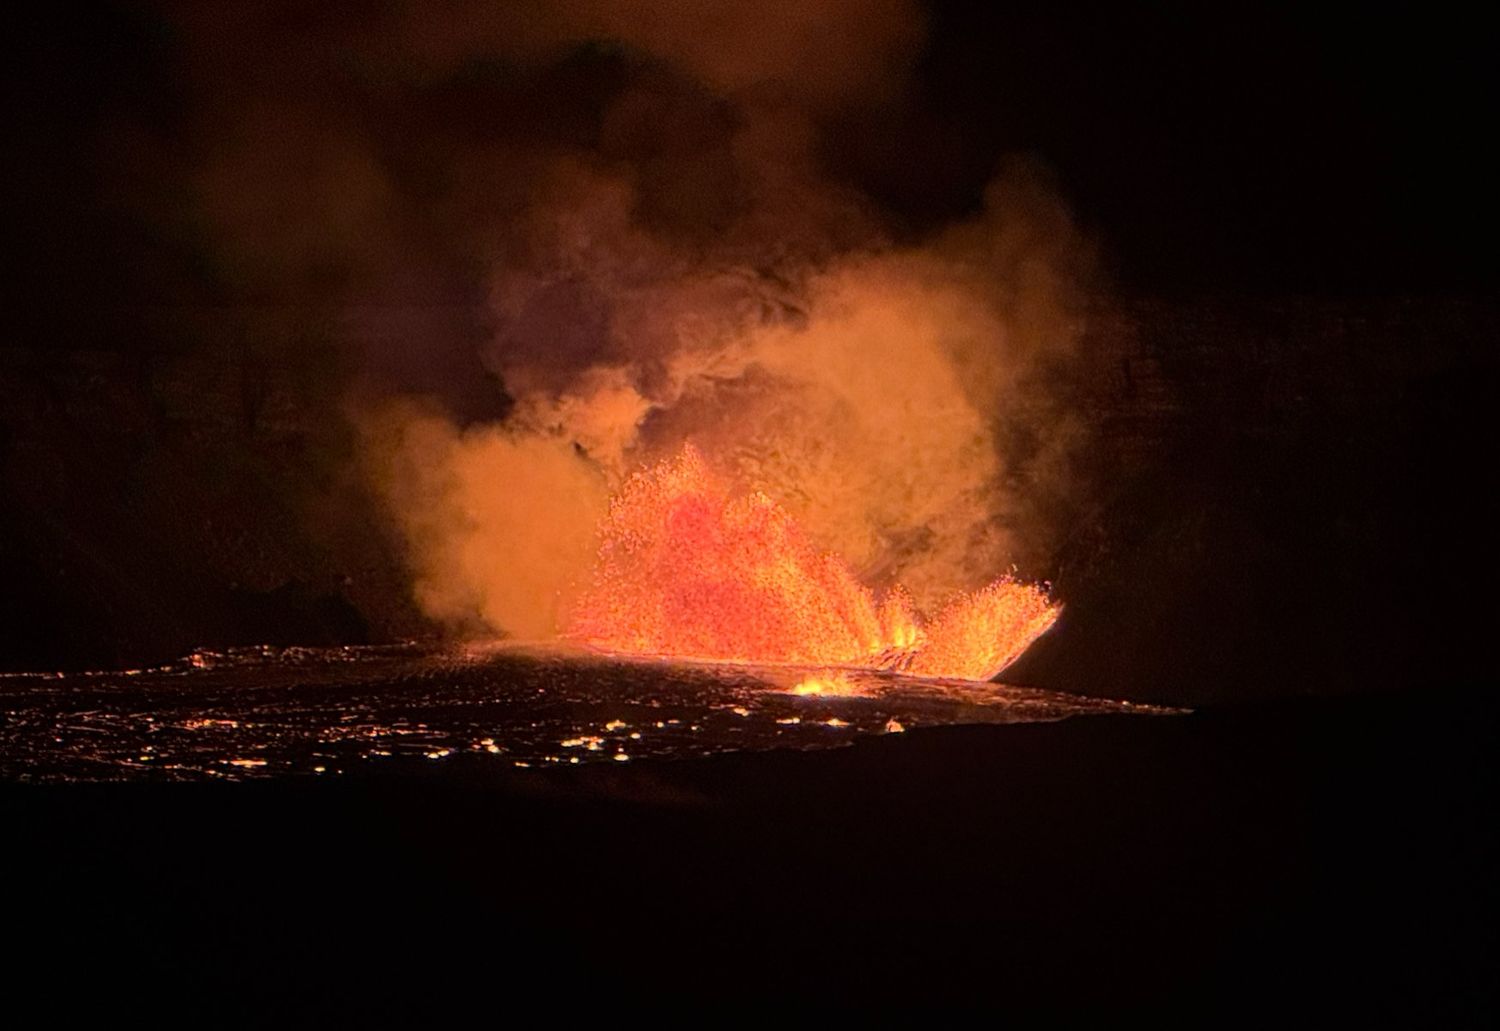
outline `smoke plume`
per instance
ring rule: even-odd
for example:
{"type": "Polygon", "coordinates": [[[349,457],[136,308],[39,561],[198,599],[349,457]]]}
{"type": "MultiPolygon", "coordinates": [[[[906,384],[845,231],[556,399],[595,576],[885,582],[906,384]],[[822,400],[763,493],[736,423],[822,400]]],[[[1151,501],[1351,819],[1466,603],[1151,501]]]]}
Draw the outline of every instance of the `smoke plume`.
{"type": "Polygon", "coordinates": [[[612,492],[633,470],[691,445],[736,491],[764,491],[874,588],[903,585],[923,611],[987,582],[1044,551],[1032,496],[1065,489],[1069,422],[1045,385],[1074,349],[1089,255],[1044,174],[1021,162],[1001,169],[970,218],[915,236],[887,221],[878,204],[825,169],[829,132],[897,108],[922,49],[922,10],[906,0],[779,0],[769,3],[541,1],[528,3],[373,4],[316,16],[250,4],[208,14],[192,5],[167,8],[184,33],[184,65],[201,80],[195,118],[221,126],[216,147],[189,155],[199,217],[238,283],[324,291],[331,306],[377,325],[350,345],[361,466],[405,543],[417,602],[435,620],[464,632],[547,637],[588,575],[596,529],[612,492]]]}

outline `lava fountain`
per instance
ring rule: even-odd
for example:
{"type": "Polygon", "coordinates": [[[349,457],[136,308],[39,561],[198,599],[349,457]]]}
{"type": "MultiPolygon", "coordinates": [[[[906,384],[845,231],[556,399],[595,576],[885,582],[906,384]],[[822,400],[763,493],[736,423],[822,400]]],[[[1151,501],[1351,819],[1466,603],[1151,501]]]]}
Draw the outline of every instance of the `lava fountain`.
{"type": "Polygon", "coordinates": [[[599,529],[598,551],[592,576],[568,615],[565,637],[602,652],[705,661],[877,669],[918,676],[987,680],[997,675],[1055,622],[1060,612],[1044,588],[1005,577],[978,591],[954,598],[930,619],[924,619],[898,584],[880,596],[860,582],[837,555],[817,549],[786,510],[762,492],[736,497],[713,475],[696,449],[687,444],[676,456],[635,473],[619,488],[599,529]]]}

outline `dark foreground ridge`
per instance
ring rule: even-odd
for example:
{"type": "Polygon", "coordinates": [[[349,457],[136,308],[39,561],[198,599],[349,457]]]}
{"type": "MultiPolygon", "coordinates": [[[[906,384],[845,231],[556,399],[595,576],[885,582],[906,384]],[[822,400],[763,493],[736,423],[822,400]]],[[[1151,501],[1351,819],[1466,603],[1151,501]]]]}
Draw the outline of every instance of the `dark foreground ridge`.
{"type": "Polygon", "coordinates": [[[1493,705],[1469,691],[1225,708],[1167,720],[1095,715],[1051,724],[946,727],[862,740],[853,748],[500,773],[493,764],[395,763],[366,778],[297,777],[235,784],[6,785],[0,792],[7,851],[9,981],[59,1015],[78,1006],[265,1026],[477,1010],[498,1018],[537,1003],[558,1016],[623,1013],[636,1003],[673,1007],[786,999],[877,1009],[961,1005],[1008,1011],[1160,1005],[1195,1012],[1413,1007],[1445,1025],[1486,1022],[1494,1003],[1493,705]]]}

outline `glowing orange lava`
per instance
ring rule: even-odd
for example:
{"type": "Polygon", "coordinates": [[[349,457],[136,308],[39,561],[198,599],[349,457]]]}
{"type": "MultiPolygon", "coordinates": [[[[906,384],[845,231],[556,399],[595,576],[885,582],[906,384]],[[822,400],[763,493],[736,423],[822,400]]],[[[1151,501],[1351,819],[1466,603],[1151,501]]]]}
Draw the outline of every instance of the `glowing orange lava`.
{"type": "Polygon", "coordinates": [[[725,662],[789,664],[889,669],[914,675],[985,680],[997,674],[1055,621],[1059,611],[1042,588],[1005,578],[949,604],[924,626],[904,590],[896,586],[878,600],[835,555],[817,550],[783,508],[761,493],[735,498],[712,476],[697,451],[688,445],[677,457],[632,475],[612,500],[602,527],[593,578],[572,610],[566,636],[604,651],[725,662]]]}
{"type": "Polygon", "coordinates": [[[857,687],[846,674],[835,672],[826,672],[818,675],[806,677],[790,688],[790,693],[804,696],[817,695],[846,696],[860,693],[857,687]]]}

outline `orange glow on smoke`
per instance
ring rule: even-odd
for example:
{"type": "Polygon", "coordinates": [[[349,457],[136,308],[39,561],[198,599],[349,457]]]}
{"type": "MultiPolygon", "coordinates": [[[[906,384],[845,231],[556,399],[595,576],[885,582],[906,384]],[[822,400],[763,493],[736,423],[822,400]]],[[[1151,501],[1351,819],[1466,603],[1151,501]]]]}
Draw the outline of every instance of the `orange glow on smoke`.
{"type": "MultiPolygon", "coordinates": [[[[1041,588],[1005,578],[949,604],[925,626],[899,585],[878,598],[836,556],[816,549],[784,509],[761,493],[736,498],[712,476],[697,450],[688,445],[674,458],[632,475],[614,497],[602,526],[594,575],[573,608],[566,636],[608,652],[728,662],[767,663],[890,669],[915,675],[989,680],[1053,624],[1059,612],[1041,588]]],[[[826,675],[797,685],[804,693],[838,693],[840,678],[826,675]]]]}

